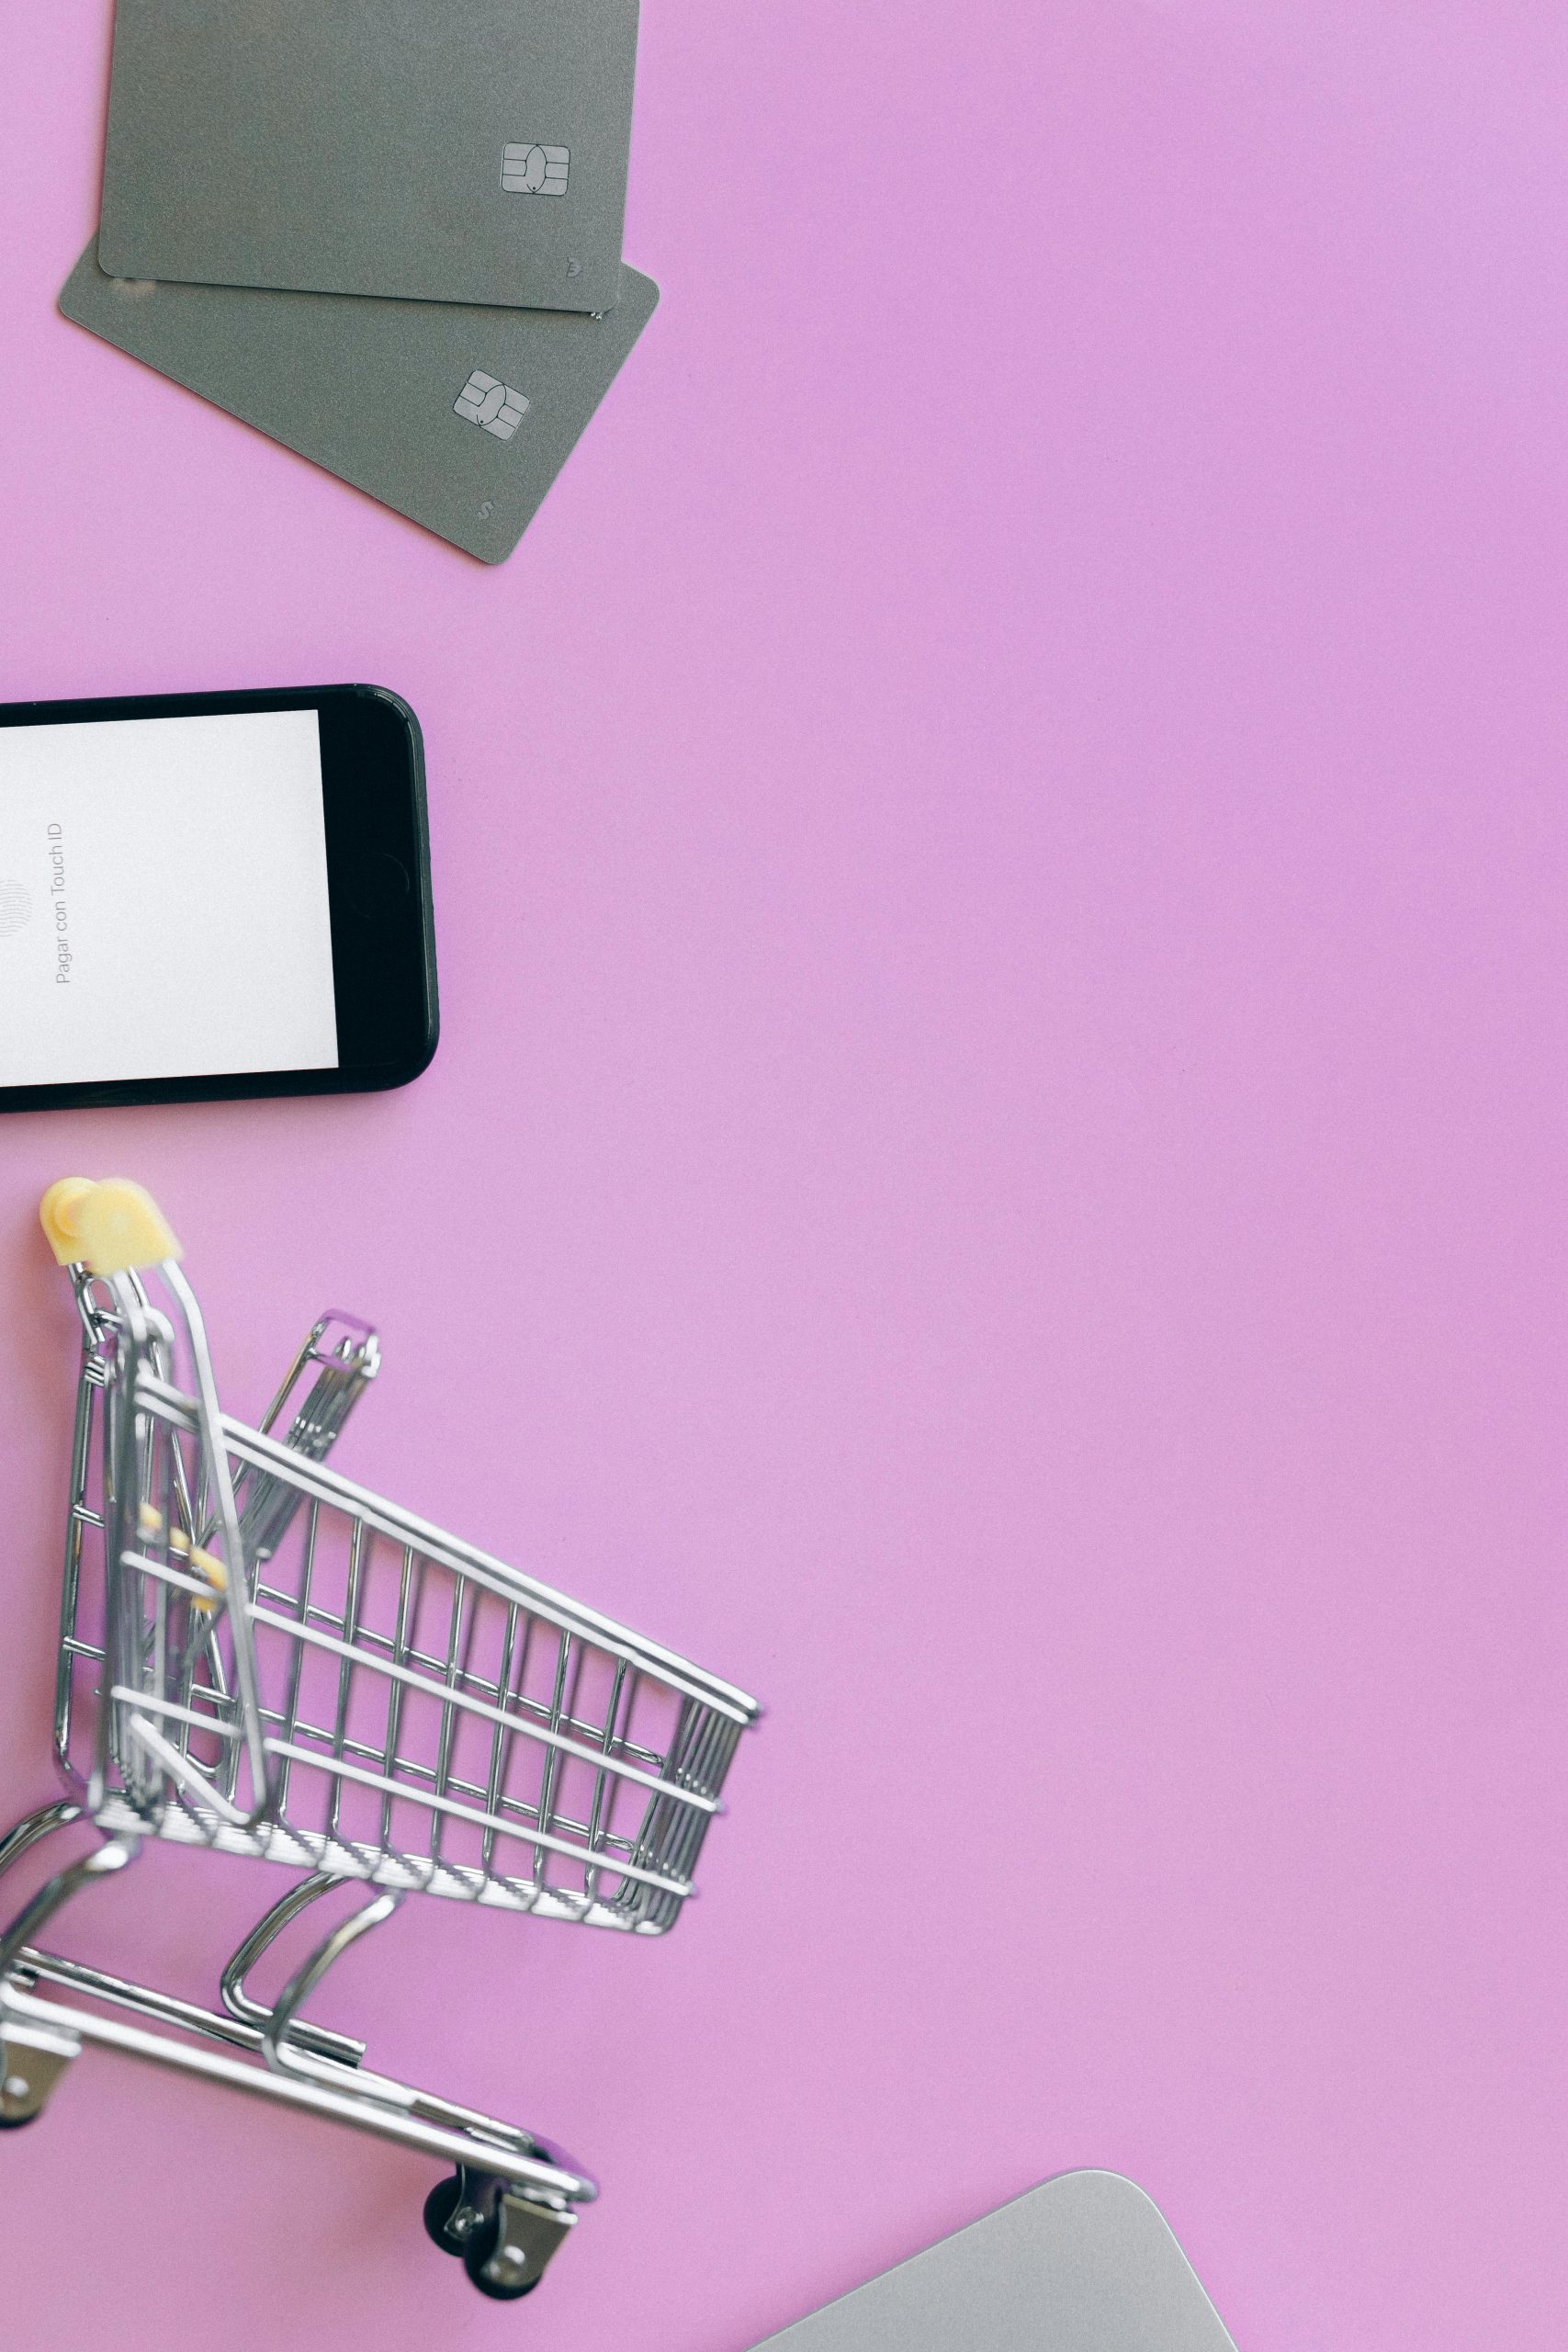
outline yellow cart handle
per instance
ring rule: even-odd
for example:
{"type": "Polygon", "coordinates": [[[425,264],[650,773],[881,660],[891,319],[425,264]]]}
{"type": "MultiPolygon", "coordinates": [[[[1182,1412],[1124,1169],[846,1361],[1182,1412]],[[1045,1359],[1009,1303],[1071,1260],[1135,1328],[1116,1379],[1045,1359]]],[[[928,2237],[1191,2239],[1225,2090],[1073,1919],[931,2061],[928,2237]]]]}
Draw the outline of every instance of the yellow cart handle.
{"type": "Polygon", "coordinates": [[[85,1262],[93,1273],[104,1276],[141,1270],[180,1259],[184,1253],[168,1223],[146,1189],[128,1179],[96,1181],[68,1176],[51,1185],[39,1204],[39,1220],[59,1263],[85,1262]]]}

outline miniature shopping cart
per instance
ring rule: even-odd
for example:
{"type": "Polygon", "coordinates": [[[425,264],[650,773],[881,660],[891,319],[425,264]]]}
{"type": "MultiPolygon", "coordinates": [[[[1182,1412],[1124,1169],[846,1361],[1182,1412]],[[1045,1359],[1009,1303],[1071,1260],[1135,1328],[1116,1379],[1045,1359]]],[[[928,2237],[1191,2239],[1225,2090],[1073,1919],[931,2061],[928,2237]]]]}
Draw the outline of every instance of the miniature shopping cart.
{"type": "Polygon", "coordinates": [[[85,1821],[98,1842],[51,1877],[0,1934],[0,2128],[31,2122],[85,2044],[170,2067],[394,2142],[454,2167],[425,2200],[425,2227],[484,2293],[504,2300],[530,2291],[595,2187],[569,2159],[529,2132],[367,2070],[362,2043],[309,2022],[299,2012],[333,1962],[413,1893],[645,1935],[662,1934],[679,1916],[738,1741],[758,1709],[745,1694],[334,1474],[325,1457],[379,1364],[374,1332],[336,1314],[315,1324],[259,1430],[221,1414],[201,1317],[171,1231],[139,1186],[65,1179],[44,1197],[41,1221],[73,1283],[84,1334],[66,1548],[56,1708],[56,1754],[73,1794],[26,1818],[0,1844],[0,1872],[41,1839],[85,1821]],[[86,1883],[124,1869],[147,1836],[288,1865],[304,1873],[266,1913],[221,1973],[221,2010],[206,2008],[39,1948],[49,1919],[86,1883]],[[358,1882],[360,1895],[268,2005],[245,1982],[265,1949],[311,1904],[358,1882]]]}

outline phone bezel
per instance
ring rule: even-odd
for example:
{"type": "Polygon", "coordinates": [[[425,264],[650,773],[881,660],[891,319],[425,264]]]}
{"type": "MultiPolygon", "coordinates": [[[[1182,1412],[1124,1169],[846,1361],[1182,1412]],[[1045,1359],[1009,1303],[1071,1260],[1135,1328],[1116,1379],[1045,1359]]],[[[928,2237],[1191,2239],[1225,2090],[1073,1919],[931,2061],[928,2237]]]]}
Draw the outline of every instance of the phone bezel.
{"type": "Polygon", "coordinates": [[[427,1068],[438,1043],[439,1019],[422,730],[412,708],[391,690],[362,684],[0,704],[0,727],[312,709],[320,720],[334,996],[340,1057],[336,1068],[0,1087],[0,1111],[42,1110],[381,1091],[406,1083],[427,1068]],[[365,861],[377,856],[393,859],[409,879],[406,899],[380,892],[382,904],[366,903],[365,861]]]}

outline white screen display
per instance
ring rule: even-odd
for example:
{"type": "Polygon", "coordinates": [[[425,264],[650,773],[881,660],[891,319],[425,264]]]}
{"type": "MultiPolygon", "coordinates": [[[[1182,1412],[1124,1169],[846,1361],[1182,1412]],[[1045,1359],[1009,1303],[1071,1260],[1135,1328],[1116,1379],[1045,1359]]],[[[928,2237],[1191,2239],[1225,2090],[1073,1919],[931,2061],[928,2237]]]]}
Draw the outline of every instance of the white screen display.
{"type": "Polygon", "coordinates": [[[142,718],[0,728],[0,1085],[25,1086],[335,1068],[338,1060],[318,715],[310,710],[142,718]]]}

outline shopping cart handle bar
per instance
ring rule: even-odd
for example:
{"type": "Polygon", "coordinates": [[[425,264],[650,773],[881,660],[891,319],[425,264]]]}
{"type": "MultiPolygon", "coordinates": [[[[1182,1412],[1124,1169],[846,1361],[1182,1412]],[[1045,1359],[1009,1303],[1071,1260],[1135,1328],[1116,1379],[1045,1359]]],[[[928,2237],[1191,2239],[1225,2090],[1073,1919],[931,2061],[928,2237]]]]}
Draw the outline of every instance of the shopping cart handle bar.
{"type": "Polygon", "coordinates": [[[40,1225],[60,1264],[85,1263],[94,1273],[106,1277],[180,1260],[183,1253],[178,1240],[149,1193],[130,1179],[110,1179],[100,1182],[67,1176],[50,1186],[39,1205],[40,1225]]]}

